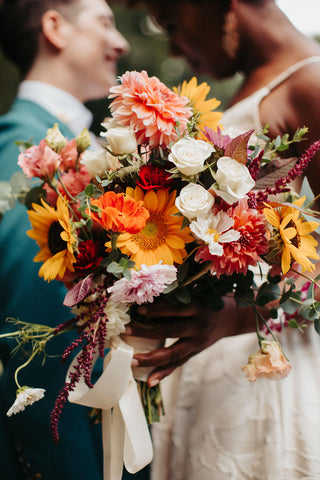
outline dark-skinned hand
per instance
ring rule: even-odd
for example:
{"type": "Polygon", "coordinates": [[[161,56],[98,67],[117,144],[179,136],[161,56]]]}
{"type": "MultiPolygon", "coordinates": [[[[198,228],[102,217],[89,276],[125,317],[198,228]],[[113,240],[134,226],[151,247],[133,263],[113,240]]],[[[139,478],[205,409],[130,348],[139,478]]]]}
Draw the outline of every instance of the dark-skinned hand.
{"type": "Polygon", "coordinates": [[[148,379],[148,385],[153,386],[190,358],[222,338],[254,330],[254,323],[253,312],[251,308],[238,308],[233,298],[225,298],[225,306],[223,310],[214,312],[196,300],[187,305],[178,305],[174,306],[162,301],[139,307],[137,312],[145,317],[146,323],[132,322],[126,329],[126,334],[165,341],[166,338],[177,339],[174,343],[167,347],[158,348],[147,353],[134,355],[132,366],[155,367],[148,379]]]}

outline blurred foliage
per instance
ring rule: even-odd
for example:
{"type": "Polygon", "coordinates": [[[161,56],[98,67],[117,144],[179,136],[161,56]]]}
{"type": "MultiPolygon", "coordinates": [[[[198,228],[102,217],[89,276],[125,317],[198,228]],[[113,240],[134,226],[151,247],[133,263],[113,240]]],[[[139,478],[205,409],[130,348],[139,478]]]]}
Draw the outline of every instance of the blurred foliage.
{"type": "MultiPolygon", "coordinates": [[[[119,60],[119,76],[128,70],[146,70],[149,75],[155,75],[169,87],[177,85],[184,80],[188,80],[195,74],[183,59],[170,57],[167,37],[150,18],[145,9],[131,10],[120,4],[111,3],[115,15],[117,27],[123,34],[131,46],[131,50],[128,55],[119,60]]],[[[16,69],[0,54],[0,113],[7,111],[10,106],[16,92],[19,79],[16,69]]],[[[212,87],[208,97],[214,96],[221,101],[220,109],[225,109],[232,94],[239,83],[240,76],[223,81],[214,81],[208,77],[197,75],[199,82],[205,81],[212,87]]],[[[100,124],[104,117],[108,115],[108,102],[106,98],[96,101],[88,102],[87,106],[93,111],[95,120],[92,128],[97,134],[100,130],[100,124]]]]}

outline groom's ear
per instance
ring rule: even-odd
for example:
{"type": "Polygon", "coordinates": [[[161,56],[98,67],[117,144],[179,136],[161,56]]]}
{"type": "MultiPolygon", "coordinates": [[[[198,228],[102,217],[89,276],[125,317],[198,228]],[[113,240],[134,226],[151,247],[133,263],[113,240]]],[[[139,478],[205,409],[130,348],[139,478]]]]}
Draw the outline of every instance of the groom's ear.
{"type": "Polygon", "coordinates": [[[45,39],[50,45],[54,47],[58,50],[63,50],[66,45],[67,45],[70,32],[72,26],[71,25],[62,14],[52,8],[51,10],[48,10],[43,14],[41,22],[42,28],[42,33],[45,39]]]}

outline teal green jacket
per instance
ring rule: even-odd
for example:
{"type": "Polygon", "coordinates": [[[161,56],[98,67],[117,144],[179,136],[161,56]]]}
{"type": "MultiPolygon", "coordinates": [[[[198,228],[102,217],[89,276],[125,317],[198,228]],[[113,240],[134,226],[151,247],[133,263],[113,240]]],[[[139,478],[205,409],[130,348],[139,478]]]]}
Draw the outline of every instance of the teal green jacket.
{"type": "MultiPolygon", "coordinates": [[[[14,345],[3,342],[0,346],[0,355],[5,368],[0,380],[0,475],[3,480],[39,479],[46,480],[102,480],[102,457],[100,424],[90,424],[89,409],[68,403],[62,413],[60,424],[60,440],[58,447],[54,445],[49,432],[49,417],[56,397],[64,382],[67,366],[61,367],[59,357],[47,358],[45,366],[38,361],[20,372],[19,384],[46,389],[45,397],[34,405],[27,407],[25,411],[9,418],[5,414],[14,401],[16,388],[13,378],[15,369],[21,362],[19,355],[12,357],[10,350],[14,345]]],[[[54,281],[49,284],[37,275],[41,264],[32,262],[38,250],[36,242],[27,236],[26,231],[31,228],[24,205],[17,205],[13,210],[6,212],[0,226],[0,330],[7,331],[9,326],[6,317],[18,318],[24,321],[42,323],[55,326],[70,318],[70,310],[62,305],[66,290],[62,283],[54,281]]],[[[14,141],[31,139],[36,143],[46,136],[47,129],[58,123],[62,134],[69,138],[74,136],[69,129],[41,107],[29,101],[17,99],[7,114],[0,117],[0,180],[9,180],[12,174],[21,169],[17,164],[19,151],[14,141]]],[[[52,340],[50,354],[62,353],[71,340],[71,334],[64,334],[52,340]]],[[[127,477],[140,479],[147,478],[147,469],[139,474],[127,477]]]]}

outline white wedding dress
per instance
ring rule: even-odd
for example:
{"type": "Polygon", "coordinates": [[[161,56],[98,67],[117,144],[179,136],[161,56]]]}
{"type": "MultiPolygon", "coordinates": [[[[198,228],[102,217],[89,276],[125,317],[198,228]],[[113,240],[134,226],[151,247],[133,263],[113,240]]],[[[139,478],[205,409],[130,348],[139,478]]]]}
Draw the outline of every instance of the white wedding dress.
{"type": "MultiPolygon", "coordinates": [[[[258,350],[257,334],[251,333],[222,339],[190,360],[162,382],[162,388],[166,414],[159,424],[153,424],[153,437],[155,454],[152,466],[152,480],[320,480],[320,339],[312,325],[303,333],[286,328],[279,337],[284,350],[291,362],[292,370],[288,377],[280,381],[261,379],[251,384],[240,369],[247,363],[248,355],[258,350]]],[[[225,127],[231,126],[247,130],[260,127],[259,114],[259,104],[266,95],[295,71],[307,64],[315,61],[320,62],[320,57],[312,57],[298,63],[278,77],[270,84],[231,108],[225,114],[222,121],[225,127]]]]}

